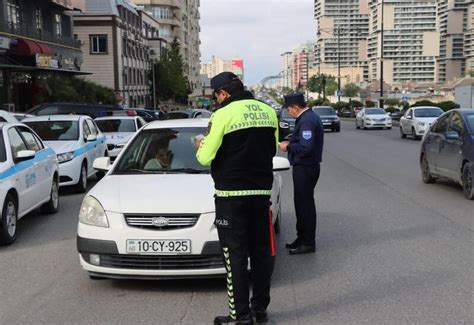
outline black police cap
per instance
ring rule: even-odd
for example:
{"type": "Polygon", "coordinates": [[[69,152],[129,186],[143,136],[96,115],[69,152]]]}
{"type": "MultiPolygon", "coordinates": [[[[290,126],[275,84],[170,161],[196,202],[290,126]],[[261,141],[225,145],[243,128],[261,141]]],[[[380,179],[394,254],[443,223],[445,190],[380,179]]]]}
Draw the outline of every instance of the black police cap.
{"type": "Polygon", "coordinates": [[[299,93],[295,93],[293,94],[285,95],[284,98],[284,106],[282,107],[286,108],[290,106],[291,105],[306,105],[305,99],[303,94],[299,93]]]}
{"type": "Polygon", "coordinates": [[[222,72],[211,79],[210,84],[211,82],[211,88],[215,91],[224,87],[228,85],[232,82],[238,80],[240,80],[238,76],[231,72],[222,72]]]}

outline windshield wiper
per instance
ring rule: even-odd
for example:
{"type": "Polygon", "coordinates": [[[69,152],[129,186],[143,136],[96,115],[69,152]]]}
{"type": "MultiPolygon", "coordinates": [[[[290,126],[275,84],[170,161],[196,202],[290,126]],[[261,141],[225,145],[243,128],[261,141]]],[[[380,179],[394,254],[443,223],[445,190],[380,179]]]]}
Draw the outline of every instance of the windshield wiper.
{"type": "Polygon", "coordinates": [[[195,174],[206,173],[209,171],[204,169],[186,168],[174,168],[176,169],[162,170],[166,172],[176,173],[180,173],[195,174]]]}

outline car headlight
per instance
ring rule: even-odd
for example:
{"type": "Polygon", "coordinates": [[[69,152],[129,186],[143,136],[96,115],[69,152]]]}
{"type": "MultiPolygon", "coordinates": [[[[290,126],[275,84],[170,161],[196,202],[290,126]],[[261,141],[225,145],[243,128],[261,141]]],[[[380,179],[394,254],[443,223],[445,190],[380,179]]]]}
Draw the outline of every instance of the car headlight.
{"type": "Polygon", "coordinates": [[[289,123],[285,122],[280,122],[279,124],[281,128],[288,128],[289,127],[289,123]]]}
{"type": "Polygon", "coordinates": [[[58,163],[63,163],[72,160],[74,157],[74,152],[69,152],[60,154],[57,155],[58,163]]]}
{"type": "Polygon", "coordinates": [[[372,119],[367,117],[364,119],[367,121],[372,121],[372,119]]]}
{"type": "Polygon", "coordinates": [[[340,120],[340,118],[339,117],[335,117],[335,120],[333,121],[339,122],[340,120]]]}
{"type": "Polygon", "coordinates": [[[81,223],[93,226],[108,228],[109,226],[108,220],[104,210],[98,200],[91,196],[86,196],[82,203],[79,215],[79,220],[81,223]]]}
{"type": "Polygon", "coordinates": [[[425,126],[425,123],[423,122],[418,122],[417,125],[420,126],[425,126]]]}

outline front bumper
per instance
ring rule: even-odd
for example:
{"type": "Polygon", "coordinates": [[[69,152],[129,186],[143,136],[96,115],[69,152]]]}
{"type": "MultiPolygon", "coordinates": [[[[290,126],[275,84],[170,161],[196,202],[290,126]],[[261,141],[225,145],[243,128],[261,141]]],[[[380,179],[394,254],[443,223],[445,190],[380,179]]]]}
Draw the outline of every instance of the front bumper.
{"type": "Polygon", "coordinates": [[[340,128],[340,121],[324,121],[324,120],[322,121],[324,129],[336,129],[340,128]]]}
{"type": "Polygon", "coordinates": [[[392,121],[376,121],[372,120],[372,121],[365,120],[364,122],[364,126],[367,128],[379,128],[392,127],[392,121]]]}
{"type": "Polygon", "coordinates": [[[60,186],[68,186],[75,185],[79,182],[82,163],[81,157],[77,157],[69,161],[59,164],[60,186]]]}
{"type": "Polygon", "coordinates": [[[90,226],[79,223],[77,245],[81,266],[92,275],[111,278],[139,278],[146,279],[163,278],[185,278],[216,276],[224,275],[226,271],[222,262],[221,251],[216,229],[213,224],[215,217],[213,213],[200,215],[199,219],[193,227],[173,230],[150,230],[127,226],[124,215],[107,211],[110,228],[103,228],[90,226]],[[126,243],[128,239],[161,240],[166,239],[191,239],[191,254],[182,255],[172,254],[150,255],[130,254],[126,252],[126,243]],[[90,258],[91,253],[99,256],[101,262],[97,263],[97,258],[92,262],[90,258]]]}

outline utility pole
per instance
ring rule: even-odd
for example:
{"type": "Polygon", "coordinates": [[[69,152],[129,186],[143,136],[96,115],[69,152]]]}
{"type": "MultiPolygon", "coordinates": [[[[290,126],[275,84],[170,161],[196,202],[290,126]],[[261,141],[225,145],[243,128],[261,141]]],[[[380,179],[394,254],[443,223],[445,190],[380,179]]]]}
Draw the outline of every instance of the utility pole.
{"type": "Polygon", "coordinates": [[[337,29],[337,37],[338,55],[338,89],[337,93],[338,97],[338,102],[340,102],[340,101],[341,95],[340,97],[341,91],[341,77],[340,70],[341,66],[340,47],[340,38],[341,30],[339,26],[337,29]]]}
{"type": "Polygon", "coordinates": [[[383,81],[384,73],[384,0],[381,0],[381,43],[380,48],[381,46],[381,51],[380,80],[380,92],[379,107],[383,109],[384,105],[384,79],[383,81]]]}

